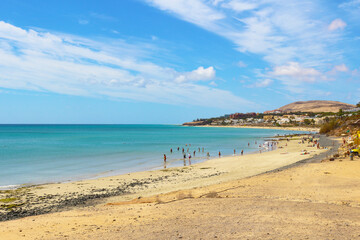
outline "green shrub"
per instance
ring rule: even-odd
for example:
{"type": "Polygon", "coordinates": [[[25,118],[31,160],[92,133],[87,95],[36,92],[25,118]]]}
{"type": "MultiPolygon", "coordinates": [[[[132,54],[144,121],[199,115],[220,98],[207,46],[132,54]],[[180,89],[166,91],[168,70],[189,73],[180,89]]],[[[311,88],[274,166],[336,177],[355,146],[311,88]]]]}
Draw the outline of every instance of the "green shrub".
{"type": "Polygon", "coordinates": [[[339,122],[340,121],[333,119],[328,122],[323,124],[320,129],[320,133],[323,134],[327,133],[335,129],[339,126],[339,122]]]}

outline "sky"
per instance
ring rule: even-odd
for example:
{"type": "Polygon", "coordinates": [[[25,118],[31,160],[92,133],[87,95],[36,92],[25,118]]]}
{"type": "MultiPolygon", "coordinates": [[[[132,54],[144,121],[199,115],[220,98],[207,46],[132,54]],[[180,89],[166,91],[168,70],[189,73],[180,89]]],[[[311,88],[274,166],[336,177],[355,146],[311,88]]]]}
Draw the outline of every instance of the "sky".
{"type": "Polygon", "coordinates": [[[0,21],[0,124],[36,123],[133,124],[177,124],[199,118],[209,118],[237,112],[261,112],[274,109],[295,101],[318,100],[332,100],[355,104],[360,101],[360,0],[291,0],[95,0],[71,0],[54,1],[32,0],[1,0],[0,21]]]}

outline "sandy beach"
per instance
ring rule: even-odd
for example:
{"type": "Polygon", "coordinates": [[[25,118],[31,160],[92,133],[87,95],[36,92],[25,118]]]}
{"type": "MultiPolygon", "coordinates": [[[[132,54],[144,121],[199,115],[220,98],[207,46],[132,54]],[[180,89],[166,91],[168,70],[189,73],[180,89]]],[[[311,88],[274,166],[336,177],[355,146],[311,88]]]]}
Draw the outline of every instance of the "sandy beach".
{"type": "Polygon", "coordinates": [[[242,125],[244,126],[236,125],[226,126],[208,125],[196,125],[190,127],[212,127],[231,128],[245,128],[264,129],[274,129],[285,130],[302,131],[318,133],[320,129],[321,128],[311,127],[304,127],[300,126],[288,127],[267,126],[248,126],[242,125]]]}
{"type": "MultiPolygon", "coordinates": [[[[360,212],[360,178],[357,173],[360,168],[360,161],[337,160],[333,162],[296,164],[298,162],[325,153],[327,149],[318,149],[307,143],[302,144],[298,138],[287,141],[281,141],[277,150],[263,153],[217,158],[196,165],[144,172],[77,182],[36,186],[18,191],[18,198],[29,203],[25,209],[31,213],[50,213],[1,222],[0,235],[8,239],[96,239],[100,237],[107,239],[173,239],[177,238],[192,239],[210,238],[231,239],[245,238],[254,239],[262,238],[267,239],[305,239],[333,238],[352,239],[360,235],[358,216],[360,212]],[[293,167],[262,174],[294,163],[293,167]]],[[[2,192],[1,198],[10,197],[8,193],[2,192]]],[[[17,214],[11,215],[7,217],[15,218],[17,214]]]]}

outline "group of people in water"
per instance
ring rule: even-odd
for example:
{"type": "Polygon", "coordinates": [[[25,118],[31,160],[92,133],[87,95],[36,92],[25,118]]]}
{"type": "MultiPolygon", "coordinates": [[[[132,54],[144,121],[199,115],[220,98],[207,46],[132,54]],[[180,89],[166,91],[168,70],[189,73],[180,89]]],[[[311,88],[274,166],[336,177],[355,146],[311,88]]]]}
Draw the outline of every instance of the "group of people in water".
{"type": "MultiPolygon", "coordinates": [[[[177,147],[176,149],[179,153],[181,149],[181,153],[182,152],[184,166],[186,166],[186,160],[188,160],[188,165],[191,165],[191,159],[196,156],[196,153],[200,154],[200,153],[204,154],[205,150],[204,146],[201,148],[199,147],[193,151],[190,150],[191,144],[185,144],[185,147],[177,147]]],[[[267,142],[258,145],[260,149],[260,154],[262,150],[262,148],[273,150],[277,143],[278,142],[274,142],[270,141],[272,142],[267,142]]],[[[167,162],[167,155],[163,153],[164,161],[164,168],[166,168],[167,162]]],[[[210,154],[208,151],[206,154],[206,158],[210,158],[210,154]]],[[[244,152],[243,148],[240,153],[241,156],[243,156],[244,152]]],[[[222,156],[221,151],[219,151],[218,154],[219,158],[222,156]]],[[[170,154],[172,154],[174,149],[170,148],[170,149],[170,154]]],[[[236,149],[234,149],[234,157],[236,154],[236,149]]],[[[255,141],[255,146],[257,146],[257,141],[255,141]]],[[[248,147],[250,147],[250,142],[248,142],[248,147]]]]}

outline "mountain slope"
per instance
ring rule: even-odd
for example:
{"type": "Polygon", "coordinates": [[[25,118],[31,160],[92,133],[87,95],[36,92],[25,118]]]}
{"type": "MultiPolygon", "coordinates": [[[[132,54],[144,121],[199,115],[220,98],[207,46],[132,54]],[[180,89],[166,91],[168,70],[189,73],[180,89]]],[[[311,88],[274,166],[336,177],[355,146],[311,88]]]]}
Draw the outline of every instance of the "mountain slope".
{"type": "Polygon", "coordinates": [[[354,108],[356,106],[354,105],[353,105],[336,101],[312,100],[314,101],[300,101],[289,104],[279,108],[278,110],[280,110],[284,112],[337,112],[341,109],[345,110],[346,109],[354,108]]]}

